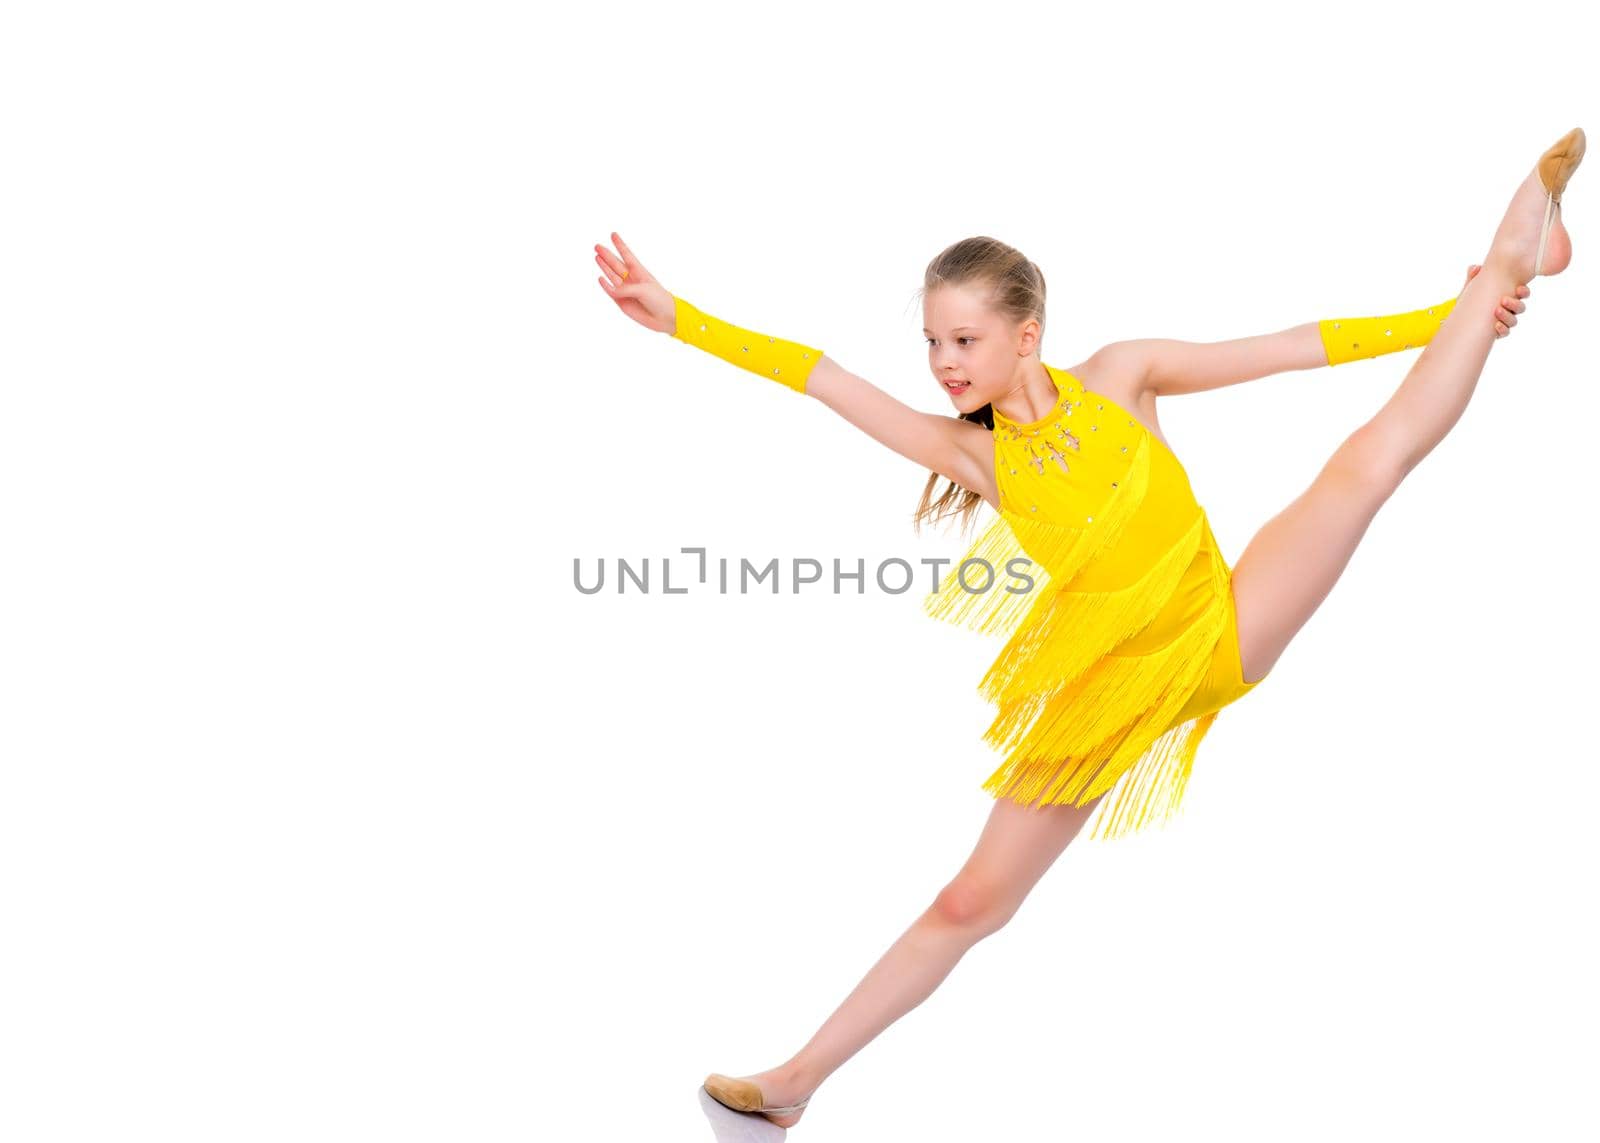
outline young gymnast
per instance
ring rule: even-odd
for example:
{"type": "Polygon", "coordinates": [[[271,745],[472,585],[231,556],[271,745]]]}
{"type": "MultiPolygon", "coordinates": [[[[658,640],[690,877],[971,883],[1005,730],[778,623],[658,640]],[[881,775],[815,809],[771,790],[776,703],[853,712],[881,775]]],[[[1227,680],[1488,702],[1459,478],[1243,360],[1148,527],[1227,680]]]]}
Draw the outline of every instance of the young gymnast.
{"type": "Polygon", "coordinates": [[[614,232],[615,252],[595,246],[603,290],[635,321],[821,401],[881,443],[932,471],[915,519],[971,516],[982,499],[996,517],[925,602],[933,615],[1007,637],[979,687],[998,709],[984,738],[1006,756],[985,784],[995,804],[968,861],[802,1048],[778,1067],[739,1078],[712,1073],[703,1088],[722,1105],[791,1127],[825,1079],[894,1021],[925,1000],[974,944],[1002,927],[1093,813],[1100,836],[1119,837],[1166,819],[1178,808],[1197,746],[1219,711],[1259,683],[1336,582],[1379,508],[1461,417],[1495,339],[1510,333],[1533,277],[1560,273],[1571,261],[1571,243],[1558,215],[1561,195],[1584,153],[1584,132],[1576,128],[1547,150],[1517,190],[1485,256],[1456,298],[1398,315],[1320,320],[1278,332],[1214,343],[1137,339],[1109,344],[1068,370],[1041,362],[1045,285],[1037,265],[994,238],[970,238],[945,249],[926,270],[922,301],[930,367],[957,416],[917,412],[812,347],[733,326],[668,293],[614,232]],[[1342,443],[1307,490],[1260,530],[1230,570],[1156,419],[1157,398],[1420,347],[1421,354],[1387,404],[1342,443]],[[936,501],[931,496],[940,476],[951,482],[936,501]]]}

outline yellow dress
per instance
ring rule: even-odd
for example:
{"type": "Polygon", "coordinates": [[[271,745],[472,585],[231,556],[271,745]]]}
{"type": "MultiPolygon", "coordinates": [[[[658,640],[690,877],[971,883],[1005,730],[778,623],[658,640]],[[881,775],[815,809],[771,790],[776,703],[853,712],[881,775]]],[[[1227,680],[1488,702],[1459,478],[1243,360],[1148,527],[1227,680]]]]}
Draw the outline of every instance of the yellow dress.
{"type": "Polygon", "coordinates": [[[1083,386],[1071,373],[1045,365],[1059,392],[1056,406],[1039,421],[1019,425],[994,412],[995,463],[1000,507],[993,520],[923,602],[932,616],[1008,637],[978,688],[998,709],[984,740],[1006,754],[983,788],[1024,804],[1085,804],[1103,794],[1090,837],[1117,838],[1172,816],[1180,804],[1198,746],[1220,710],[1255,687],[1242,679],[1230,572],[1179,459],[1126,409],[1083,386]]]}

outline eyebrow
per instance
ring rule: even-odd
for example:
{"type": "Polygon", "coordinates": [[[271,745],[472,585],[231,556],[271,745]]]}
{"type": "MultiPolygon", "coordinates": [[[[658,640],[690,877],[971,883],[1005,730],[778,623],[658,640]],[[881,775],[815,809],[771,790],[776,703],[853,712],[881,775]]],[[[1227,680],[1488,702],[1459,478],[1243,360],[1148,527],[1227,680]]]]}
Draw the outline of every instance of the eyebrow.
{"type": "MultiPolygon", "coordinates": [[[[964,330],[974,330],[978,328],[968,325],[962,325],[964,326],[955,327],[951,332],[955,333],[964,330]]],[[[927,327],[923,327],[923,332],[928,333],[932,332],[927,327]]]]}

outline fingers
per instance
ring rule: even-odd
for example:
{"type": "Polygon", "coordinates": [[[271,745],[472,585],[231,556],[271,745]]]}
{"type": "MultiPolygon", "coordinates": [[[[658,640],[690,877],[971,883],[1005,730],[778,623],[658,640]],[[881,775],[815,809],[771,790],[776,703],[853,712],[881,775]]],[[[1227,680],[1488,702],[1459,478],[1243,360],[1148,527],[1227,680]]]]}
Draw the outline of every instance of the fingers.
{"type": "Polygon", "coordinates": [[[626,277],[626,272],[624,268],[611,253],[597,245],[595,260],[605,273],[611,284],[619,286],[626,277]]]}
{"type": "Polygon", "coordinates": [[[619,281],[626,277],[626,268],[619,258],[603,246],[596,244],[594,248],[596,252],[596,261],[608,274],[614,282],[619,281]]]}
{"type": "Polygon", "coordinates": [[[649,274],[617,232],[612,232],[611,237],[624,262],[627,271],[626,276],[636,280],[649,280],[649,274]]]}
{"type": "Polygon", "coordinates": [[[1503,337],[1508,335],[1511,327],[1515,325],[1517,321],[1516,314],[1521,312],[1524,307],[1522,302],[1510,297],[1503,297],[1496,311],[1496,337],[1503,337]]]}
{"type": "MultiPolygon", "coordinates": [[[[1526,307],[1522,300],[1531,295],[1531,290],[1527,284],[1521,284],[1516,287],[1514,295],[1502,297],[1495,312],[1495,337],[1502,338],[1509,335],[1510,329],[1517,324],[1517,315],[1525,311],[1526,307]]],[[[1483,268],[1481,264],[1470,264],[1467,270],[1467,281],[1470,282],[1483,268]]]]}
{"type": "MultiPolygon", "coordinates": [[[[1502,298],[1496,312],[1496,332],[1498,337],[1505,337],[1517,323],[1517,315],[1525,311],[1525,303],[1517,297],[1506,296],[1502,298]]],[[[1518,294],[1522,292],[1520,288],[1518,294]]]]}

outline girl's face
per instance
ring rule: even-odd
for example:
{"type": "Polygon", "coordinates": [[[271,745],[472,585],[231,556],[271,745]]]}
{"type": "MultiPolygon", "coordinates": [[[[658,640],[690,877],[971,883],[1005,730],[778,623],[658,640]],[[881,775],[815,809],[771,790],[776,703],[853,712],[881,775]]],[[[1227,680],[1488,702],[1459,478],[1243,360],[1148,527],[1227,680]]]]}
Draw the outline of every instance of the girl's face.
{"type": "Polygon", "coordinates": [[[1026,380],[1025,363],[1038,346],[1040,324],[1032,317],[1017,326],[989,307],[986,294],[966,286],[943,285],[925,293],[923,308],[930,369],[959,414],[972,412],[1016,390],[1026,380]]]}

